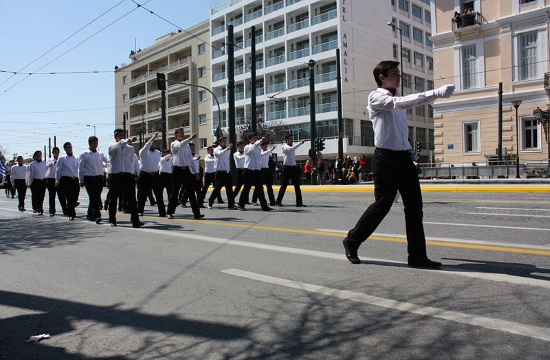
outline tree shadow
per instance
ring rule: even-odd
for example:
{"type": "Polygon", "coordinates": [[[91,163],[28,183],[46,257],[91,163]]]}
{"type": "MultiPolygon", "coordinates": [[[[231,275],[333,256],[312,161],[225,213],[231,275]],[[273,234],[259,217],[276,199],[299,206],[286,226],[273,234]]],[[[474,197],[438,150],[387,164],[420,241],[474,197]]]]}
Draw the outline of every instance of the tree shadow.
{"type": "Polygon", "coordinates": [[[442,258],[442,260],[448,260],[461,261],[465,263],[454,265],[447,265],[441,270],[445,270],[454,271],[452,270],[475,272],[489,273],[504,274],[528,278],[550,281],[550,268],[541,268],[531,264],[518,263],[495,262],[483,260],[484,261],[477,260],[453,258],[442,258]],[[544,275],[536,275],[540,273],[544,275]]]}

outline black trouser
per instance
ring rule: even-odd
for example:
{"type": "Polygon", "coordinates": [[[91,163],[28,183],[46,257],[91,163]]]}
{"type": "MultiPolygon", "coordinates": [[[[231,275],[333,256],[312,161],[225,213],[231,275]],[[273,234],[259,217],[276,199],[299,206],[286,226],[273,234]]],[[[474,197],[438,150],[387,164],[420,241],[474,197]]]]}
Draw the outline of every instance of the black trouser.
{"type": "Polygon", "coordinates": [[[209,206],[213,206],[212,205],[217,197],[218,201],[221,197],[221,188],[225,187],[228,203],[228,208],[233,208],[235,205],[235,200],[233,192],[233,180],[231,174],[225,171],[217,171],[215,174],[215,186],[213,191],[209,199],[209,206]]]}
{"type": "Polygon", "coordinates": [[[174,166],[172,176],[172,192],[171,190],[167,211],[168,214],[174,214],[179,200],[179,194],[182,187],[185,187],[188,191],[189,200],[191,205],[194,216],[197,217],[200,215],[200,210],[198,202],[196,196],[195,192],[196,180],[195,175],[191,173],[189,167],[184,167],[174,166]]]}
{"type": "Polygon", "coordinates": [[[43,212],[43,204],[45,196],[46,186],[46,179],[33,179],[31,186],[31,195],[32,207],[35,211],[39,212],[43,212]]]}
{"type": "Polygon", "coordinates": [[[260,202],[262,210],[264,210],[268,208],[263,189],[261,174],[261,170],[254,170],[244,169],[244,185],[241,194],[239,198],[239,207],[244,209],[245,205],[249,198],[249,193],[252,186],[256,189],[259,189],[258,194],[258,198],[260,202]]]}
{"type": "Polygon", "coordinates": [[[375,202],[369,206],[358,221],[354,228],[348,232],[348,240],[360,243],[364,241],[373,233],[389,211],[393,203],[398,190],[403,201],[405,217],[409,259],[414,260],[421,260],[426,258],[426,245],[423,224],[422,196],[417,171],[408,151],[395,151],[376,148],[374,153],[373,164],[375,202]]]}
{"type": "Polygon", "coordinates": [[[66,207],[67,216],[75,218],[76,214],[75,209],[79,194],[80,190],[79,183],[79,179],[76,177],[61,176],[59,182],[59,186],[58,191],[62,193],[66,200],[66,207]]]}
{"type": "Polygon", "coordinates": [[[115,174],[111,174],[109,178],[110,185],[109,187],[110,191],[109,200],[109,223],[117,224],[116,223],[117,201],[122,194],[123,201],[127,204],[131,217],[131,221],[133,225],[136,225],[139,221],[135,191],[136,184],[135,175],[131,173],[117,173],[115,174]]]}
{"type": "Polygon", "coordinates": [[[102,203],[101,195],[103,188],[103,176],[102,175],[98,176],[84,176],[84,185],[86,189],[89,199],[89,203],[87,213],[87,218],[90,219],[96,220],[102,216],[100,210],[102,203]]]}
{"type": "MultiPolygon", "coordinates": [[[[237,197],[237,196],[241,189],[244,183],[244,169],[240,169],[238,168],[236,169],[237,175],[237,182],[233,191],[233,194],[236,199],[237,197]]],[[[248,203],[248,198],[247,201],[248,203]]]]}
{"type": "Polygon", "coordinates": [[[167,197],[167,201],[169,198],[171,193],[172,185],[172,175],[171,173],[161,172],[159,177],[160,183],[160,198],[155,199],[157,202],[161,201],[164,205],[163,193],[166,188],[167,197]]]}
{"type": "MultiPolygon", "coordinates": [[[[269,168],[263,168],[262,167],[261,172],[262,183],[266,185],[267,192],[270,203],[270,205],[274,205],[275,201],[274,193],[272,185],[273,185],[273,175],[269,168]]],[[[255,203],[258,197],[257,193],[258,189],[256,188],[253,194],[252,201],[254,203],[255,203]]]]}
{"type": "MultiPolygon", "coordinates": [[[[199,206],[201,206],[203,202],[202,201],[202,192],[203,184],[202,179],[196,179],[195,190],[196,197],[199,204],[199,206]]],[[[182,205],[186,205],[189,199],[188,192],[187,188],[185,188],[182,194],[180,199],[182,205]]]]}
{"type": "MultiPolygon", "coordinates": [[[[46,181],[47,182],[46,186],[48,191],[49,207],[49,214],[55,214],[56,212],[56,194],[57,194],[59,198],[59,191],[57,190],[55,182],[56,182],[55,178],[47,178],[46,181]]],[[[65,204],[60,201],[61,205],[63,210],[63,208],[65,204]]],[[[66,211],[66,209],[64,209],[64,214],[66,211]]]]}
{"type": "Polygon", "coordinates": [[[17,192],[18,198],[18,209],[20,210],[24,209],[24,203],[26,195],[27,186],[26,185],[26,181],[23,179],[15,179],[14,182],[14,186],[17,192]]]}
{"type": "MultiPolygon", "coordinates": [[[[216,172],[212,172],[214,173],[205,173],[204,180],[204,184],[202,188],[201,195],[201,201],[202,203],[206,199],[206,195],[210,186],[210,185],[214,185],[215,188],[216,178],[216,172]]],[[[221,197],[221,193],[220,193],[217,198],[218,202],[224,201],[221,197]]]]}
{"type": "Polygon", "coordinates": [[[157,204],[159,216],[165,216],[166,214],[165,204],[162,200],[162,196],[160,182],[160,177],[158,172],[149,173],[147,172],[140,172],[138,180],[138,212],[143,213],[146,201],[148,196],[152,190],[157,200],[157,204]]]}
{"type": "Polygon", "coordinates": [[[8,187],[9,191],[9,193],[13,199],[14,195],[15,197],[15,193],[16,191],[15,186],[12,186],[11,181],[11,176],[10,174],[6,174],[5,181],[5,186],[8,187]]]}
{"type": "Polygon", "coordinates": [[[276,202],[280,204],[283,198],[287,187],[291,180],[295,190],[296,198],[296,205],[299,206],[303,205],[302,196],[300,186],[300,168],[297,166],[283,166],[282,178],[282,182],[277,198],[276,202]]]}

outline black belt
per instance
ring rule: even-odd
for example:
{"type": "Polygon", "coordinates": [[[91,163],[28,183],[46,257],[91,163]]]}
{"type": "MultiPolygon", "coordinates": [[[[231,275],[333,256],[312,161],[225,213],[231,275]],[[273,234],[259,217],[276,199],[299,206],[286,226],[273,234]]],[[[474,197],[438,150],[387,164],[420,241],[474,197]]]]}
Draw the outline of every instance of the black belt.
{"type": "Polygon", "coordinates": [[[150,172],[140,171],[140,174],[156,175],[159,173],[157,172],[150,172]]]}
{"type": "Polygon", "coordinates": [[[75,180],[73,179],[78,179],[78,177],[66,176],[61,176],[61,178],[71,179],[75,180]]]}
{"type": "Polygon", "coordinates": [[[103,175],[94,175],[96,176],[90,175],[84,175],[84,178],[103,178],[103,175]]]}

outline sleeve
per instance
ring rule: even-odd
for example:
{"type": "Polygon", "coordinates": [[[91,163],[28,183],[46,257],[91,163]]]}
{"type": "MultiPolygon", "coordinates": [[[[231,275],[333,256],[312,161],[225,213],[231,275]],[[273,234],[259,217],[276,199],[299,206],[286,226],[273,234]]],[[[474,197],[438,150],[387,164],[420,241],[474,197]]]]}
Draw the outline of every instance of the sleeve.
{"type": "Polygon", "coordinates": [[[123,139],[118,142],[115,143],[111,143],[108,148],[108,152],[110,156],[112,156],[114,151],[117,150],[118,150],[124,147],[128,144],[129,140],[127,139],[123,139]]]}
{"type": "Polygon", "coordinates": [[[29,166],[28,170],[28,179],[29,179],[28,183],[29,185],[32,184],[34,177],[34,166],[32,162],[29,166]]]}
{"type": "Polygon", "coordinates": [[[14,167],[16,166],[12,166],[11,168],[11,172],[10,181],[12,185],[12,187],[15,186],[15,172],[14,167]]]}
{"type": "Polygon", "coordinates": [[[78,165],[78,171],[79,183],[82,184],[84,183],[83,164],[84,157],[84,153],[79,156],[78,165]]]}
{"type": "Polygon", "coordinates": [[[406,109],[429,103],[433,103],[437,97],[431,89],[430,91],[402,96],[393,96],[377,91],[373,92],[369,97],[368,106],[374,110],[383,110],[406,109]]]}
{"type": "Polygon", "coordinates": [[[60,177],[61,171],[64,165],[64,157],[60,157],[58,161],[56,175],[56,184],[59,184],[60,177]]]}

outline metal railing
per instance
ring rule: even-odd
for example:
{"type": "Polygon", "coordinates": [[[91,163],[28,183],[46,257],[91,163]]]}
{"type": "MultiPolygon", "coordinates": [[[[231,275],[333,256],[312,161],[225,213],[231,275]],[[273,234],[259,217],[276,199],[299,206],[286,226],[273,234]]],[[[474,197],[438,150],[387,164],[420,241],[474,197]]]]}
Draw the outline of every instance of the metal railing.
{"type": "MultiPolygon", "coordinates": [[[[421,163],[419,166],[422,172],[419,176],[423,178],[432,179],[487,179],[512,178],[516,178],[516,166],[514,162],[509,161],[505,162],[503,160],[503,164],[497,165],[477,165],[473,167],[471,163],[465,164],[437,164],[421,163]]],[[[546,178],[550,177],[550,165],[544,160],[539,162],[531,162],[520,164],[519,169],[519,174],[521,178],[546,178]]]]}

